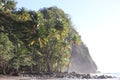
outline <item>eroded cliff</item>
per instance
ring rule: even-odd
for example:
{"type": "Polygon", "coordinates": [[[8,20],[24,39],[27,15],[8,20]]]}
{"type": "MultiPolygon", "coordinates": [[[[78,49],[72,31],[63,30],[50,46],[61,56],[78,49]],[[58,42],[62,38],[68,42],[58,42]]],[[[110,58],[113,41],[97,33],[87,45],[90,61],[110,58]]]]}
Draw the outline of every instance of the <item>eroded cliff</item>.
{"type": "Polygon", "coordinates": [[[72,46],[71,57],[69,69],[69,72],[86,73],[95,73],[97,71],[97,67],[95,63],[90,55],[89,51],[87,46],[82,42],[80,45],[76,44],[73,44],[72,46]]]}

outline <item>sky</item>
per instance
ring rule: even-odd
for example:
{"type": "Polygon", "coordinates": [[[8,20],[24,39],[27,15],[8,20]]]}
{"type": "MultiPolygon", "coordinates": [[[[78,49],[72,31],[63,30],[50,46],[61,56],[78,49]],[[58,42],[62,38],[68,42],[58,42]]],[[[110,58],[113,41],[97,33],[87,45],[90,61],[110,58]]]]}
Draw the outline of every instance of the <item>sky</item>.
{"type": "Polygon", "coordinates": [[[62,9],[66,13],[70,15],[71,19],[72,22],[75,28],[79,33],[82,37],[83,42],[88,46],[91,56],[97,65],[98,66],[98,70],[104,73],[120,73],[120,62],[119,64],[120,58],[120,0],[15,0],[18,2],[17,5],[18,8],[23,7],[24,7],[29,10],[38,10],[45,7],[57,6],[57,7],[62,9]]]}

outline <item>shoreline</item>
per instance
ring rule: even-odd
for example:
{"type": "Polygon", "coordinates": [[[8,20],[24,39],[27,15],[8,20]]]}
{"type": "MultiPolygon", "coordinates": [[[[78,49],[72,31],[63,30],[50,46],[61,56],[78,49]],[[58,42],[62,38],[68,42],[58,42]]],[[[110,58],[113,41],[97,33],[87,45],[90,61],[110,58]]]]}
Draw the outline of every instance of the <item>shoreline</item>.
{"type": "Polygon", "coordinates": [[[74,72],[70,73],[64,73],[66,72],[62,73],[56,73],[48,75],[44,74],[39,75],[41,74],[38,75],[34,74],[36,75],[32,74],[23,74],[19,76],[15,76],[5,75],[0,75],[0,80],[42,80],[40,79],[45,80],[50,80],[48,79],[53,80],[62,80],[66,79],[64,80],[75,79],[109,79],[118,78],[115,76],[106,75],[100,74],[102,75],[93,74],[95,75],[89,74],[78,74],[74,72]]]}

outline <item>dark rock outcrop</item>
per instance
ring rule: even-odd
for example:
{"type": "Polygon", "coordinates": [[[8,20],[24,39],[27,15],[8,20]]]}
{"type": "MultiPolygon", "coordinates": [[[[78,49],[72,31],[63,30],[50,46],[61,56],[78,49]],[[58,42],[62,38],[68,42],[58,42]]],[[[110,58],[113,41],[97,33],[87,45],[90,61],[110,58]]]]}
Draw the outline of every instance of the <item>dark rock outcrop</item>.
{"type": "Polygon", "coordinates": [[[97,67],[95,63],[91,57],[89,53],[88,47],[82,42],[81,41],[80,45],[76,44],[73,44],[72,47],[71,55],[71,59],[69,67],[69,72],[84,73],[95,73],[97,71],[97,67]]]}

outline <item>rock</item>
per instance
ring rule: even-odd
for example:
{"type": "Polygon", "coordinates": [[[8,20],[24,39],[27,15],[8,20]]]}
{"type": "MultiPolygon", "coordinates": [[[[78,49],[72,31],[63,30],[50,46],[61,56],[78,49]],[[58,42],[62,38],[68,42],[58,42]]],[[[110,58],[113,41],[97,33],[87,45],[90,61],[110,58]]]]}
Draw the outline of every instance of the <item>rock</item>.
{"type": "MultiPolygon", "coordinates": [[[[58,78],[63,79],[64,78],[75,79],[73,78],[78,79],[103,79],[112,78],[116,78],[111,76],[105,75],[98,75],[84,74],[79,74],[75,72],[68,73],[66,72],[58,72],[60,73],[48,74],[50,75],[44,74],[38,74],[40,75],[34,74],[26,74],[29,76],[24,76],[25,77],[35,77],[41,79],[49,79],[58,78]]],[[[23,77],[23,76],[22,76],[22,77],[23,77]]]]}
{"type": "Polygon", "coordinates": [[[108,78],[104,75],[100,75],[102,76],[98,76],[97,79],[104,79],[108,78]]]}
{"type": "Polygon", "coordinates": [[[86,45],[82,42],[79,44],[81,45],[75,44],[72,45],[71,58],[71,62],[69,63],[71,63],[69,67],[69,72],[84,73],[96,73],[97,71],[97,67],[95,63],[91,57],[89,53],[89,51],[86,45]]]}
{"type": "Polygon", "coordinates": [[[10,75],[14,76],[19,76],[20,74],[16,72],[15,72],[10,75]]]}

